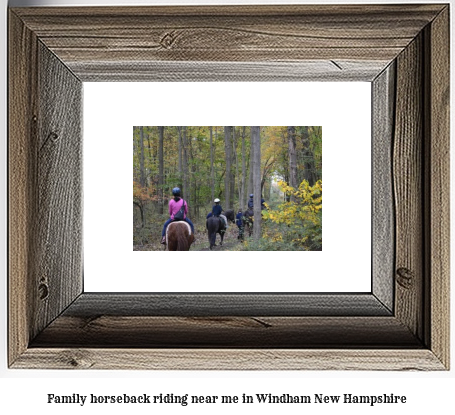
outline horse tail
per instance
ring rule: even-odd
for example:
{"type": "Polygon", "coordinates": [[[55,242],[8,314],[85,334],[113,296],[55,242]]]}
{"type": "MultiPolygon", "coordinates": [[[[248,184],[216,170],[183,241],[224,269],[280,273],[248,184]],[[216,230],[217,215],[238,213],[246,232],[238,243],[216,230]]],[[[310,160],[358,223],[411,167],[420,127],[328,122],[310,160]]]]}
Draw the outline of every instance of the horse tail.
{"type": "Polygon", "coordinates": [[[212,216],[207,221],[208,238],[209,240],[210,245],[210,249],[215,245],[216,237],[216,232],[218,231],[218,227],[217,218],[216,218],[212,216]]]}
{"type": "Polygon", "coordinates": [[[168,233],[168,250],[173,251],[189,251],[191,243],[194,237],[191,236],[186,225],[181,223],[170,226],[168,233]]]}
{"type": "Polygon", "coordinates": [[[177,250],[180,251],[188,251],[189,249],[189,243],[188,239],[189,235],[188,231],[185,226],[183,230],[182,228],[184,227],[179,226],[180,230],[177,234],[177,250]]]}

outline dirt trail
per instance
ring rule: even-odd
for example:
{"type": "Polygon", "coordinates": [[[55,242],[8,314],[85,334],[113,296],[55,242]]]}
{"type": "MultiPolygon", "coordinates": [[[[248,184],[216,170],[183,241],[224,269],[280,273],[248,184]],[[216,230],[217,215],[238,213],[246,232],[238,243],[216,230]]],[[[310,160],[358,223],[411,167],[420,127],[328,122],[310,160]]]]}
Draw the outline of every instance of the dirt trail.
{"type": "MultiPolygon", "coordinates": [[[[221,235],[217,234],[216,239],[216,245],[218,246],[213,247],[212,251],[224,251],[239,250],[240,246],[240,242],[237,238],[238,234],[237,228],[231,225],[225,235],[223,244],[224,245],[220,246],[220,236],[221,235]]],[[[207,232],[196,231],[196,242],[191,245],[190,251],[209,251],[209,244],[207,232]]],[[[142,245],[137,245],[133,246],[133,251],[159,251],[164,250],[164,246],[159,243],[159,238],[155,238],[155,240],[151,243],[146,244],[142,245]]]]}
{"type": "MultiPolygon", "coordinates": [[[[239,241],[225,241],[222,246],[219,245],[219,241],[217,241],[217,246],[213,247],[212,251],[229,251],[234,249],[232,248],[238,248],[239,241]]],[[[208,251],[210,250],[208,242],[204,245],[196,245],[189,250],[193,251],[208,251]]]]}
{"type": "MultiPolygon", "coordinates": [[[[220,236],[218,233],[216,236],[216,245],[218,246],[213,247],[212,251],[223,251],[238,250],[240,242],[237,238],[239,232],[231,226],[226,233],[222,246],[220,246],[220,236]]],[[[203,232],[196,234],[197,238],[196,243],[192,245],[190,251],[210,251],[209,245],[208,236],[206,232],[202,233],[203,232]]]]}

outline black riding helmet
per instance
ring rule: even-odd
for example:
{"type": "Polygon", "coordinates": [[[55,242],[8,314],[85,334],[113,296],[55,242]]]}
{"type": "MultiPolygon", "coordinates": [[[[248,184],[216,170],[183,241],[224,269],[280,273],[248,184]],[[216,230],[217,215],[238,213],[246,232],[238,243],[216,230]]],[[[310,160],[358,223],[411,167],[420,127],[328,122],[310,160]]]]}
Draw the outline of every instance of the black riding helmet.
{"type": "Polygon", "coordinates": [[[176,187],[172,189],[172,194],[175,196],[180,196],[181,192],[181,191],[179,187],[176,187]]]}

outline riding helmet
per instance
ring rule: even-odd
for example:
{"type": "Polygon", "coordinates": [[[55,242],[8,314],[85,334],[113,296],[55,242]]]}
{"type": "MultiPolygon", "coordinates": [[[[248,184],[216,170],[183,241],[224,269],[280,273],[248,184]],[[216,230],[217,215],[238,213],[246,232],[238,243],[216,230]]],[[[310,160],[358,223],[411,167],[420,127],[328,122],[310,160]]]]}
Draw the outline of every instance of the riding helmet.
{"type": "Polygon", "coordinates": [[[253,198],[254,195],[252,194],[251,193],[249,197],[252,198],[253,198]]]}
{"type": "Polygon", "coordinates": [[[181,191],[179,187],[176,187],[172,189],[172,194],[175,196],[180,196],[181,192],[181,191]]]}
{"type": "Polygon", "coordinates": [[[217,198],[214,200],[215,203],[219,203],[220,201],[221,200],[217,198]]]}

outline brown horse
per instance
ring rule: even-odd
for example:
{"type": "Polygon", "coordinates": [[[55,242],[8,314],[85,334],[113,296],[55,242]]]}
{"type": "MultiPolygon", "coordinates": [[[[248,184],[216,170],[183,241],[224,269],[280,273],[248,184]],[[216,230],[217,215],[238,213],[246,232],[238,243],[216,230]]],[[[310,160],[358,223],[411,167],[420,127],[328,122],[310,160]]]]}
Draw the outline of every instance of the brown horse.
{"type": "Polygon", "coordinates": [[[172,251],[189,251],[191,245],[194,239],[194,236],[189,225],[184,221],[176,221],[170,223],[167,228],[166,238],[166,242],[167,250],[172,251]]]}

